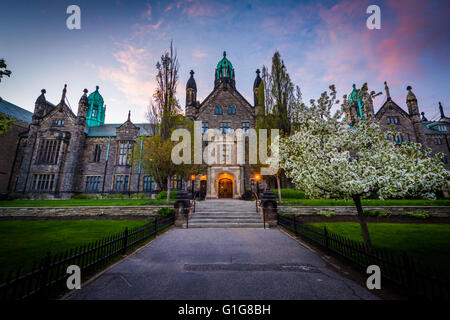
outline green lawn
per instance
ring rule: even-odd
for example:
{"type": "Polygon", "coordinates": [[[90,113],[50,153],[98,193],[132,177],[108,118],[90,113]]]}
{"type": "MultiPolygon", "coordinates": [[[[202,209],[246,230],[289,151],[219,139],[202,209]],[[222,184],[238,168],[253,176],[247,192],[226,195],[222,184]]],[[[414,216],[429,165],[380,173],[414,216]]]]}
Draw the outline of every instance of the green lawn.
{"type": "MultiPolygon", "coordinates": [[[[449,269],[450,263],[450,224],[421,224],[367,223],[373,246],[379,248],[383,248],[406,253],[417,258],[422,262],[437,267],[449,269]]],[[[347,222],[343,223],[339,222],[333,223],[311,223],[312,226],[322,228],[326,226],[329,231],[354,240],[363,241],[361,233],[361,229],[359,223],[347,222]]]]}
{"type": "MultiPolygon", "coordinates": [[[[0,207],[56,207],[79,206],[133,206],[156,205],[163,205],[167,204],[165,200],[149,199],[69,199],[67,200],[0,200],[0,207]]],[[[363,206],[450,206],[450,199],[446,200],[377,200],[367,199],[362,201],[363,206]]],[[[288,198],[283,200],[282,206],[283,205],[316,206],[355,206],[352,200],[315,199],[294,199],[288,198]]],[[[169,204],[172,205],[173,201],[169,204]]]]}
{"type": "MultiPolygon", "coordinates": [[[[362,206],[450,206],[450,199],[434,200],[389,200],[367,199],[362,199],[362,206]]],[[[354,202],[351,200],[345,200],[323,199],[282,199],[282,205],[289,205],[312,206],[355,206],[354,202]]]]}
{"type": "Polygon", "coordinates": [[[165,200],[149,199],[69,199],[65,200],[0,200],[0,207],[59,207],[82,206],[133,206],[156,205],[167,204],[165,200]]]}
{"type": "Polygon", "coordinates": [[[130,228],[144,225],[147,221],[139,220],[79,220],[75,221],[0,221],[0,272],[7,272],[12,269],[14,270],[20,266],[31,268],[33,261],[42,259],[48,251],[55,254],[63,252],[67,249],[74,248],[119,232],[123,232],[126,227],[130,228]]]}

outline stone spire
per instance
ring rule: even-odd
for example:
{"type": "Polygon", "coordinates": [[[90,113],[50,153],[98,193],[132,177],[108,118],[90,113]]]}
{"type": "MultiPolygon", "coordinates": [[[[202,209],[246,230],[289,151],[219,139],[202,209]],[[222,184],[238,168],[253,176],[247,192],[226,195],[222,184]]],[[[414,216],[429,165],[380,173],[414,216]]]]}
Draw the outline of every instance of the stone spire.
{"type": "Polygon", "coordinates": [[[391,99],[390,91],[386,81],[384,82],[385,88],[387,99],[389,102],[391,99]]]}
{"type": "Polygon", "coordinates": [[[88,90],[86,89],[83,90],[83,94],[81,97],[79,101],[78,110],[78,115],[77,113],[78,120],[78,124],[80,124],[84,126],[86,123],[86,119],[88,111],[88,98],[87,96],[88,90]]]}
{"type": "Polygon", "coordinates": [[[256,72],[256,76],[253,87],[254,95],[254,106],[256,107],[260,105],[262,101],[258,101],[258,93],[259,87],[262,81],[261,76],[260,78],[260,73],[261,73],[259,69],[257,69],[256,72]]]}
{"type": "Polygon", "coordinates": [[[67,89],[67,84],[65,84],[64,87],[62,94],[61,101],[62,106],[65,102],[67,89]]]}
{"type": "Polygon", "coordinates": [[[406,103],[408,107],[409,115],[411,119],[414,129],[416,137],[418,143],[424,145],[425,141],[425,137],[421,121],[420,116],[417,99],[415,95],[412,91],[412,87],[408,86],[407,88],[408,92],[406,100],[406,103]]]}
{"type": "Polygon", "coordinates": [[[445,118],[445,116],[442,104],[441,103],[440,101],[439,103],[439,107],[441,118],[445,118]]]}

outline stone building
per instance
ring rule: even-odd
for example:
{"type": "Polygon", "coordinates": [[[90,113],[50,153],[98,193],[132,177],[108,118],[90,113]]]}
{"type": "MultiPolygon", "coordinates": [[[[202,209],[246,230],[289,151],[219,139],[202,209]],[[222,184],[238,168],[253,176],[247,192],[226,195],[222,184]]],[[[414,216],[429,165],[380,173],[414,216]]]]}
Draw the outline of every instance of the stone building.
{"type": "MultiPolygon", "coordinates": [[[[136,148],[143,148],[139,136],[151,136],[155,130],[152,124],[133,124],[130,113],[123,124],[105,124],[106,106],[98,88],[88,96],[86,88],[79,102],[76,115],[67,104],[65,85],[59,104],[55,105],[45,99],[45,89],[37,99],[33,114],[5,101],[0,104],[0,112],[13,117],[17,120],[15,126],[0,137],[0,183],[1,193],[34,197],[67,198],[74,194],[144,193],[148,195],[159,192],[159,188],[152,177],[139,165],[134,167],[130,165],[130,153],[136,148]]],[[[252,91],[255,97],[252,105],[236,90],[236,76],[234,68],[224,53],[214,72],[214,90],[201,102],[197,101],[197,87],[192,70],[186,86],[186,117],[201,123],[202,147],[207,149],[215,139],[238,129],[242,130],[243,136],[223,141],[210,151],[204,152],[201,156],[215,160],[206,166],[204,172],[187,179],[171,177],[171,188],[197,191],[207,198],[240,198],[246,190],[263,190],[267,183],[269,187],[274,185],[270,178],[259,179],[259,168],[249,164],[248,136],[255,127],[259,116],[258,91],[261,80],[260,73],[257,69],[252,91]],[[239,152],[243,152],[245,161],[239,162],[239,152]],[[244,141],[244,149],[238,147],[244,141]]],[[[350,111],[350,119],[372,115],[380,122],[382,128],[387,129],[393,124],[399,133],[396,137],[386,137],[400,144],[412,141],[421,143],[435,153],[442,152],[444,165],[450,170],[449,157],[450,119],[444,113],[443,106],[439,105],[440,118],[430,122],[419,109],[418,101],[411,88],[407,88],[406,111],[391,99],[389,89],[386,83],[386,101],[375,114],[373,104],[374,92],[362,97],[356,86],[348,98],[356,103],[350,111]]],[[[283,186],[292,187],[289,181],[284,181],[283,186]]]]}
{"type": "Polygon", "coordinates": [[[23,133],[28,131],[28,127],[32,119],[32,113],[3,99],[0,99],[0,113],[10,118],[15,121],[12,127],[8,129],[5,133],[0,134],[0,195],[8,194],[10,190],[9,187],[12,178],[11,174],[13,166],[16,161],[15,160],[19,151],[19,136],[23,133]]]}
{"type": "MultiPolygon", "coordinates": [[[[145,173],[142,167],[133,168],[130,164],[130,154],[133,149],[142,147],[139,142],[139,136],[152,134],[153,126],[146,124],[132,124],[130,112],[127,120],[121,124],[104,124],[106,108],[98,87],[88,97],[86,88],[79,102],[78,110],[76,115],[66,103],[66,89],[65,85],[60,103],[55,105],[45,99],[45,89],[37,99],[30,123],[25,133],[18,135],[17,152],[11,174],[9,193],[15,195],[25,195],[35,197],[44,196],[50,198],[66,198],[74,194],[145,193],[149,194],[157,192],[157,187],[153,179],[145,173]]],[[[182,188],[180,179],[172,181],[173,188],[182,188]]]]}
{"type": "MultiPolygon", "coordinates": [[[[254,98],[254,105],[248,102],[236,88],[235,71],[232,64],[227,58],[224,51],[223,57],[219,62],[214,72],[214,90],[201,102],[197,102],[197,88],[193,70],[186,86],[186,104],[185,111],[188,118],[195,121],[201,121],[203,135],[207,134],[208,130],[216,129],[221,134],[226,134],[238,129],[242,129],[245,144],[245,134],[256,126],[257,89],[261,81],[259,69],[253,86],[254,98]]],[[[213,164],[209,165],[205,173],[195,177],[194,188],[209,199],[220,198],[239,198],[246,190],[255,189],[255,185],[260,181],[254,181],[254,176],[257,172],[247,161],[243,164],[238,161],[238,136],[231,141],[227,140],[217,146],[209,156],[215,159],[213,164]]],[[[207,146],[208,140],[202,146],[207,146]]]]}
{"type": "Polygon", "coordinates": [[[448,170],[450,170],[450,140],[450,118],[445,115],[443,107],[439,102],[439,115],[434,121],[429,121],[425,116],[424,112],[420,112],[417,96],[413,93],[411,85],[407,87],[406,104],[407,112],[391,99],[390,89],[385,81],[386,100],[378,111],[374,113],[373,101],[374,93],[370,94],[364,97],[358,96],[358,91],[354,86],[352,92],[349,97],[349,101],[354,101],[354,107],[349,111],[349,115],[350,122],[354,121],[355,117],[364,117],[370,114],[378,120],[382,129],[388,131],[392,125],[398,133],[395,137],[388,137],[386,134],[385,138],[393,140],[396,144],[408,143],[409,141],[420,143],[427,148],[431,149],[432,154],[443,153],[442,160],[448,170]]]}

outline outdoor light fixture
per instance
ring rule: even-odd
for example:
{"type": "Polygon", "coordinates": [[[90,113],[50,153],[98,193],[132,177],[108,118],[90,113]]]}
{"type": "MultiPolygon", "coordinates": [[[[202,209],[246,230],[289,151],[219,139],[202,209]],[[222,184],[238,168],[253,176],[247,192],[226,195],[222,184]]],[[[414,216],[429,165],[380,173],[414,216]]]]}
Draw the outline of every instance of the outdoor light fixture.
{"type": "Polygon", "coordinates": [[[256,192],[259,197],[259,181],[261,180],[261,176],[260,174],[256,174],[254,175],[254,179],[256,182],[256,190],[257,188],[256,192]]]}
{"type": "Polygon", "coordinates": [[[192,186],[191,189],[192,187],[191,191],[193,200],[194,198],[194,182],[196,178],[196,175],[193,174],[190,176],[191,180],[191,185],[192,186]]]}

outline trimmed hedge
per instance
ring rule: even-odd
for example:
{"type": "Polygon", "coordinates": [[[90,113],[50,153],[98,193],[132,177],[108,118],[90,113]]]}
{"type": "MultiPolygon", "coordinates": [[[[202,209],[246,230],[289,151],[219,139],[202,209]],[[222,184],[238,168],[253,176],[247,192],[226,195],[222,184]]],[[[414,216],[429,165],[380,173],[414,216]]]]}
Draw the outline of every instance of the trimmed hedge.
{"type": "MultiPolygon", "coordinates": [[[[157,195],[156,199],[161,200],[166,200],[167,198],[167,191],[162,191],[157,195]]],[[[177,197],[178,191],[176,190],[171,190],[170,193],[170,200],[175,200],[176,195],[177,197]]]]}
{"type": "MultiPolygon", "coordinates": [[[[308,198],[302,190],[286,189],[281,189],[281,198],[284,199],[306,199],[308,198]]],[[[278,196],[278,189],[273,189],[273,193],[277,196],[278,196]]]]}

